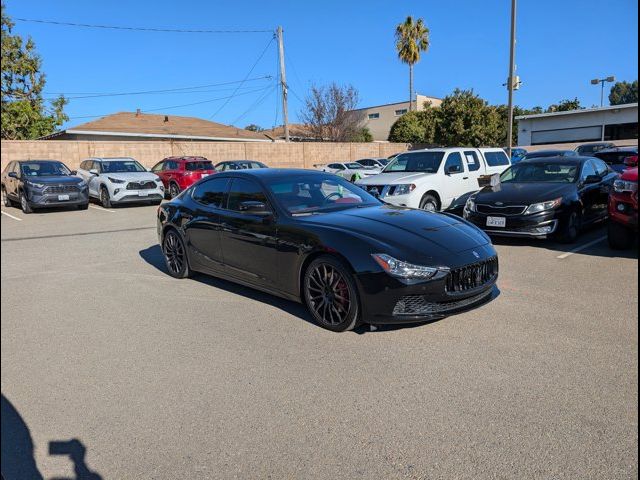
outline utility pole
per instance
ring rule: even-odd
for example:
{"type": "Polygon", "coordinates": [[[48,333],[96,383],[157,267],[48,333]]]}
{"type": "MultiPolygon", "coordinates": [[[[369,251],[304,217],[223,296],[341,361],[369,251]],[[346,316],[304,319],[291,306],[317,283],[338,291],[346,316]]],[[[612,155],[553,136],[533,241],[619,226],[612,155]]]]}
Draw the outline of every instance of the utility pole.
{"type": "Polygon", "coordinates": [[[290,142],[288,119],[288,105],[287,101],[288,93],[288,89],[286,79],[284,53],[283,30],[281,26],[278,25],[276,34],[278,41],[279,56],[280,76],[280,80],[282,91],[283,124],[284,129],[285,141],[290,142]]]}
{"type": "Polygon", "coordinates": [[[516,14],[517,0],[512,0],[511,11],[511,21],[510,44],[510,54],[509,77],[507,82],[508,86],[508,154],[511,159],[513,144],[512,138],[513,136],[513,116],[514,112],[513,97],[514,88],[518,87],[516,84],[518,81],[515,76],[515,57],[516,35],[516,14]]]}

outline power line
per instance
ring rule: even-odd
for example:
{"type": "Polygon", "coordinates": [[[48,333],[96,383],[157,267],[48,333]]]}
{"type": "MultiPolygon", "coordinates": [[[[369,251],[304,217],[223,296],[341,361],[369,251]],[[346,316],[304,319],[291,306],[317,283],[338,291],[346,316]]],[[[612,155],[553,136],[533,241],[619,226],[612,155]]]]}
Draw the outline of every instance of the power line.
{"type": "MultiPolygon", "coordinates": [[[[78,99],[104,97],[138,95],[164,93],[174,93],[178,92],[187,93],[203,93],[208,91],[206,90],[196,90],[199,89],[217,86],[231,85],[243,82],[243,80],[212,84],[188,87],[184,87],[167,89],[127,92],[113,92],[109,93],[85,92],[69,92],[65,93],[59,92],[46,92],[45,95],[54,96],[63,95],[68,99],[78,99]],[[65,96],[67,95],[79,95],[77,96],[65,96]]],[[[244,80],[244,82],[260,80],[265,79],[272,79],[272,75],[264,75],[266,76],[256,77],[250,79],[244,80]]]]}
{"type": "Polygon", "coordinates": [[[187,29],[175,29],[144,27],[132,27],[108,25],[90,24],[65,22],[49,20],[18,18],[13,17],[13,20],[23,22],[46,24],[87,28],[107,29],[118,30],[137,31],[152,32],[175,33],[217,34],[256,33],[272,33],[272,30],[227,29],[209,30],[187,29]]]}
{"type": "Polygon", "coordinates": [[[229,102],[249,77],[257,65],[263,57],[273,42],[275,37],[273,36],[267,44],[250,69],[245,78],[239,85],[231,96],[208,118],[210,119],[216,116],[229,102]]]}
{"type": "Polygon", "coordinates": [[[277,84],[266,91],[260,96],[258,98],[248,109],[235,119],[231,123],[231,125],[235,125],[248,114],[264,102],[273,92],[278,86],[277,84]]]}
{"type": "MultiPolygon", "coordinates": [[[[236,94],[233,94],[229,96],[222,97],[196,102],[185,104],[161,107],[151,109],[141,110],[142,113],[166,110],[209,103],[222,100],[229,99],[235,96],[247,95],[253,93],[262,92],[267,89],[272,88],[272,86],[262,87],[262,88],[236,94]]],[[[73,119],[96,118],[111,115],[110,114],[88,115],[69,117],[70,120],[73,119]]]]}

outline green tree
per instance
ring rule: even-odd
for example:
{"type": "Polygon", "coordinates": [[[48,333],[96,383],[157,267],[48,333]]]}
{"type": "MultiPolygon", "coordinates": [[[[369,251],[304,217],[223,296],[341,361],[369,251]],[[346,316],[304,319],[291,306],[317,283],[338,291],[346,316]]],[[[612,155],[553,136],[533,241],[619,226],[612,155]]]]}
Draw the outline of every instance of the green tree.
{"type": "Polygon", "coordinates": [[[395,36],[396,40],[396,48],[399,59],[404,63],[409,64],[409,111],[413,110],[413,95],[414,91],[413,84],[413,67],[420,59],[420,53],[428,50],[430,43],[429,34],[430,32],[424,23],[423,19],[419,18],[414,22],[413,16],[408,16],[404,22],[396,26],[395,36]]]}
{"type": "Polygon", "coordinates": [[[64,107],[68,101],[61,95],[47,106],[42,96],[42,92],[45,85],[45,75],[41,71],[42,60],[35,50],[35,44],[31,38],[24,40],[18,35],[13,35],[12,31],[14,24],[5,12],[5,5],[1,4],[1,63],[2,67],[0,100],[1,110],[1,139],[34,139],[51,133],[69,118],[64,113],[64,107]]]}
{"type": "Polygon", "coordinates": [[[631,82],[624,81],[615,83],[611,89],[609,96],[610,105],[618,105],[638,102],[639,93],[638,80],[631,82]]]}
{"type": "MultiPolygon", "coordinates": [[[[498,145],[503,146],[507,146],[508,124],[508,105],[499,105],[494,107],[493,107],[500,117],[500,132],[498,145]]],[[[514,124],[513,133],[512,144],[517,146],[518,128],[518,122],[517,117],[527,115],[543,113],[543,108],[538,106],[531,109],[522,108],[518,106],[514,106],[514,111],[513,120],[514,124]]]]}
{"type": "Polygon", "coordinates": [[[402,116],[392,125],[388,139],[391,142],[406,143],[433,144],[435,141],[435,133],[438,120],[438,109],[426,105],[425,110],[408,112],[402,116]]]}
{"type": "Polygon", "coordinates": [[[561,100],[558,104],[553,104],[549,106],[546,110],[547,113],[557,112],[568,111],[583,109],[580,102],[577,97],[572,100],[570,99],[561,100]]]}
{"type": "Polygon", "coordinates": [[[357,129],[349,141],[354,142],[362,142],[364,143],[369,142],[373,142],[373,136],[370,131],[366,126],[361,128],[357,129]]]}
{"type": "Polygon", "coordinates": [[[442,103],[438,109],[438,121],[435,134],[435,142],[447,146],[465,146],[474,147],[498,145],[500,141],[501,131],[503,123],[500,116],[495,107],[490,107],[485,100],[474,94],[473,90],[464,90],[456,89],[453,94],[444,98],[442,103]]]}

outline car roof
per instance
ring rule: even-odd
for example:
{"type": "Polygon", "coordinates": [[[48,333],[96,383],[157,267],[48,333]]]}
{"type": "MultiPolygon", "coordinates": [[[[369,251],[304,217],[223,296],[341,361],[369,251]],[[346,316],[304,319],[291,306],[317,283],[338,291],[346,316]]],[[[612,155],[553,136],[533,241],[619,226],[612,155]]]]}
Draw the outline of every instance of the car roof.
{"type": "Polygon", "coordinates": [[[171,156],[173,157],[168,157],[164,159],[164,161],[169,160],[181,161],[185,162],[198,161],[207,161],[209,160],[205,157],[201,156],[171,156]]]}
{"type": "Polygon", "coordinates": [[[597,153],[595,154],[602,153],[607,153],[624,152],[628,152],[637,153],[638,147],[636,146],[625,146],[623,147],[616,147],[604,149],[594,153],[597,153]]]}
{"type": "Polygon", "coordinates": [[[131,157],[92,157],[85,160],[100,161],[107,161],[126,160],[134,160],[135,162],[135,159],[131,157]]]}
{"type": "Polygon", "coordinates": [[[559,153],[557,154],[566,153],[572,153],[575,151],[573,150],[553,149],[548,149],[544,150],[538,150],[527,153],[534,155],[537,154],[542,154],[559,153]]]}
{"type": "Polygon", "coordinates": [[[263,168],[259,169],[245,169],[221,172],[215,175],[215,178],[220,178],[220,176],[231,176],[238,175],[262,178],[271,178],[280,176],[299,175],[332,175],[325,172],[315,170],[287,168],[263,168]]]}
{"type": "Polygon", "coordinates": [[[569,163],[580,164],[586,161],[594,158],[595,157],[577,156],[551,156],[547,157],[537,157],[526,159],[526,158],[517,164],[516,166],[522,163],[532,163],[530,164],[539,163],[552,163],[565,164],[569,163]]]}
{"type": "Polygon", "coordinates": [[[28,160],[15,160],[16,163],[27,163],[40,162],[59,163],[63,163],[63,162],[59,160],[45,159],[32,159],[28,160]]]}

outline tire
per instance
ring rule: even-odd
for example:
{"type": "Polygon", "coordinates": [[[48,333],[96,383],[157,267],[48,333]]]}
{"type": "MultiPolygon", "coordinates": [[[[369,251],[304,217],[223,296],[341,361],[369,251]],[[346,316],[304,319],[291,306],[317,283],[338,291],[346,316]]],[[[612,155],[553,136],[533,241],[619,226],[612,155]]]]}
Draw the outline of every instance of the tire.
{"type": "Polygon", "coordinates": [[[335,332],[340,332],[352,330],[360,323],[361,319],[358,291],[349,269],[337,258],[327,255],[323,255],[312,261],[307,268],[303,277],[303,297],[308,310],[316,323],[322,327],[335,332]]]}
{"type": "Polygon", "coordinates": [[[431,212],[440,212],[440,204],[438,200],[434,195],[427,193],[422,198],[419,205],[419,209],[431,212]]]}
{"type": "Polygon", "coordinates": [[[610,247],[615,250],[623,250],[630,249],[632,246],[634,238],[633,231],[618,222],[610,221],[608,224],[608,242],[610,247]]]}
{"type": "Polygon", "coordinates": [[[559,237],[560,242],[567,244],[575,243],[579,236],[581,228],[581,218],[580,214],[576,210],[570,214],[566,225],[560,234],[559,237]]]}
{"type": "Polygon", "coordinates": [[[22,191],[20,191],[19,195],[21,210],[22,208],[23,213],[28,214],[32,213],[33,209],[29,203],[26,197],[22,191]]]}
{"type": "Polygon", "coordinates": [[[168,272],[173,278],[187,278],[191,276],[191,270],[188,263],[188,259],[186,253],[186,248],[182,239],[178,232],[172,229],[164,235],[162,246],[162,250],[168,272]]]}
{"type": "Polygon", "coordinates": [[[2,198],[2,202],[5,207],[11,207],[15,206],[15,202],[8,197],[8,194],[5,186],[2,186],[1,189],[2,198]]]}
{"type": "Polygon", "coordinates": [[[89,203],[87,203],[83,204],[77,205],[77,209],[80,210],[87,210],[89,205],[89,203]]]}
{"type": "Polygon", "coordinates": [[[169,185],[168,193],[169,199],[172,199],[179,195],[181,191],[179,186],[175,182],[171,182],[169,185]]]}
{"type": "Polygon", "coordinates": [[[108,190],[106,187],[102,186],[100,189],[100,198],[99,196],[101,206],[107,209],[112,207],[112,205],[109,194],[108,190]]]}

